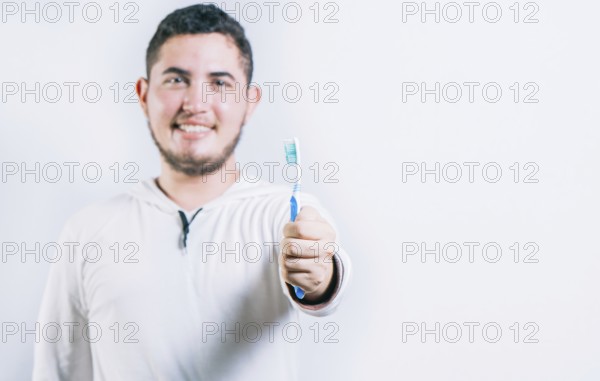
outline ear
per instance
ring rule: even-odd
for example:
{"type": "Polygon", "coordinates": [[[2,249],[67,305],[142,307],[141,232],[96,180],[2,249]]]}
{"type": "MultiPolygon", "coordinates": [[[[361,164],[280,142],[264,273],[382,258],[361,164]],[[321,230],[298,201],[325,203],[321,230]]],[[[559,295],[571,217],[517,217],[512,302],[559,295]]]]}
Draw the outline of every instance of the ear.
{"type": "Polygon", "coordinates": [[[140,77],[136,83],[136,87],[135,87],[139,100],[140,104],[147,119],[148,119],[147,96],[149,87],[149,83],[148,80],[143,77],[140,77]]]}
{"type": "Polygon", "coordinates": [[[245,114],[244,125],[252,115],[254,111],[258,105],[260,101],[262,96],[262,92],[259,86],[255,85],[251,83],[247,90],[246,99],[248,103],[248,107],[245,114]]]}

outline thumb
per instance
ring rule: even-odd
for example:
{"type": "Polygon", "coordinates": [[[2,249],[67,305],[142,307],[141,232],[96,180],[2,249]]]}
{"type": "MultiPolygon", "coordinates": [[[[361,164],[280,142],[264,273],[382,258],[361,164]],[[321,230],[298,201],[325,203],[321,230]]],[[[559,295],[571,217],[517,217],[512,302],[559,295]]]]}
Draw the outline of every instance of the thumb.
{"type": "Polygon", "coordinates": [[[311,206],[303,206],[297,216],[295,221],[319,221],[322,219],[320,214],[317,210],[317,209],[311,206]]]}

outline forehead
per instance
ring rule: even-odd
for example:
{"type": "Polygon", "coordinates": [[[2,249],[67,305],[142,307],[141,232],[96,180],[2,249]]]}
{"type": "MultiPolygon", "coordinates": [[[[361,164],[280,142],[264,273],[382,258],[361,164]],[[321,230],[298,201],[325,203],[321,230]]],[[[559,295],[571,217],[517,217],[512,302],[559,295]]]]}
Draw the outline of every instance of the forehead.
{"type": "Polygon", "coordinates": [[[242,71],[242,58],[239,50],[233,41],[230,37],[219,33],[209,33],[207,34],[192,34],[180,35],[169,38],[161,47],[155,67],[158,69],[174,66],[191,71],[222,69],[235,70],[242,71]]]}

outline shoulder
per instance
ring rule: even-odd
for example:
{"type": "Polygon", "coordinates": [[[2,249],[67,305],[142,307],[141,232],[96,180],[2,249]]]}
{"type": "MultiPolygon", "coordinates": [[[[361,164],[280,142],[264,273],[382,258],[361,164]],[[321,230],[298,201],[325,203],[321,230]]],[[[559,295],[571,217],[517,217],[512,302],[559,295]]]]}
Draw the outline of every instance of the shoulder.
{"type": "Polygon", "coordinates": [[[67,234],[71,236],[85,236],[90,237],[103,230],[103,228],[110,225],[119,219],[124,215],[129,213],[132,207],[135,203],[135,199],[130,193],[122,193],[103,200],[98,201],[88,205],[80,209],[69,217],[65,223],[63,229],[63,234],[67,234]]]}

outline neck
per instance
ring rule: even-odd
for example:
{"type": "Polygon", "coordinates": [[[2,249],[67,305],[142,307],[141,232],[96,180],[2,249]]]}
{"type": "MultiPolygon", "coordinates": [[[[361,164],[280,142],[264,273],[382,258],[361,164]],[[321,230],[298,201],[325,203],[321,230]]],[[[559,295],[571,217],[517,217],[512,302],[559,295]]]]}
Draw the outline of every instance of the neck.
{"type": "Polygon", "coordinates": [[[192,177],[179,172],[174,171],[164,160],[161,160],[161,173],[157,180],[159,188],[172,200],[183,209],[186,211],[193,211],[201,207],[207,203],[217,198],[221,195],[239,179],[240,173],[236,168],[234,155],[232,154],[221,168],[213,173],[204,176],[192,177]]]}

